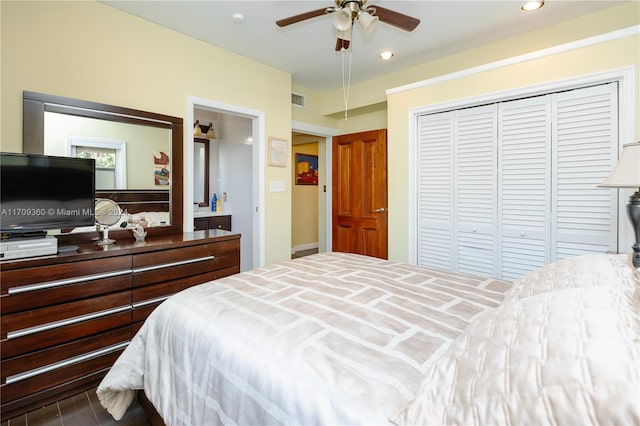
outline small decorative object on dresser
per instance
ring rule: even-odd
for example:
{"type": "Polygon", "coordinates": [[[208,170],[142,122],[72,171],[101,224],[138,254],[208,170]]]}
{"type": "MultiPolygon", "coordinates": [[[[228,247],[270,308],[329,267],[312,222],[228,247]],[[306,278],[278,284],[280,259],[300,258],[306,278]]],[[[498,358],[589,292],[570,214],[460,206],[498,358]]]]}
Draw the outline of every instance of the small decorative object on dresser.
{"type": "Polygon", "coordinates": [[[101,246],[114,244],[115,240],[109,238],[109,227],[118,223],[122,216],[122,212],[117,203],[110,199],[96,199],[95,206],[95,217],[96,223],[100,225],[103,235],[102,239],[98,240],[96,244],[101,246]]]}
{"type": "Polygon", "coordinates": [[[147,234],[143,227],[141,225],[137,224],[132,230],[133,235],[136,241],[137,242],[141,242],[145,241],[145,238],[147,234]]]}

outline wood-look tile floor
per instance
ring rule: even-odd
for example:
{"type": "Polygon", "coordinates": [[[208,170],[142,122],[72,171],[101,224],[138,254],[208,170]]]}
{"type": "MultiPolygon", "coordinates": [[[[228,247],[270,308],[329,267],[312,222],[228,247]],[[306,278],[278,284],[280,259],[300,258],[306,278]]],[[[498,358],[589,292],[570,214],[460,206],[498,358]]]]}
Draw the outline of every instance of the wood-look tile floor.
{"type": "Polygon", "coordinates": [[[111,415],[101,406],[94,389],[82,393],[8,420],[1,423],[1,426],[44,426],[97,426],[116,425],[139,426],[149,426],[150,424],[144,411],[140,405],[135,399],[123,418],[119,421],[115,421],[111,415]]]}

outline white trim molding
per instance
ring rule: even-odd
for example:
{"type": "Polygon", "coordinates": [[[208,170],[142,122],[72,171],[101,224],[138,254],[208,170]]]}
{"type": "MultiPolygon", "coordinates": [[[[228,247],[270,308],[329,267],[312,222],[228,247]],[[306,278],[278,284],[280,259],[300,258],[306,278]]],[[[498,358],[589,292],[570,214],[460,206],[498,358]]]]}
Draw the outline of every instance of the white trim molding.
{"type": "MultiPolygon", "coordinates": [[[[252,195],[255,208],[253,220],[253,260],[252,268],[263,267],[266,261],[265,252],[266,231],[265,226],[265,201],[266,161],[265,157],[266,145],[266,123],[265,112],[258,110],[194,96],[188,96],[186,120],[184,130],[184,153],[185,171],[192,170],[194,158],[193,152],[194,144],[193,140],[194,110],[197,106],[228,114],[243,116],[252,119],[252,127],[253,139],[252,158],[253,168],[258,171],[254,175],[252,185],[252,195]]],[[[193,228],[194,213],[193,208],[193,173],[184,173],[184,217],[183,226],[186,231],[193,228]]]]}
{"type": "Polygon", "coordinates": [[[492,70],[530,61],[595,45],[640,34],[640,25],[636,25],[607,33],[575,41],[505,59],[474,67],[440,76],[386,90],[387,96],[428,86],[492,70]]]}

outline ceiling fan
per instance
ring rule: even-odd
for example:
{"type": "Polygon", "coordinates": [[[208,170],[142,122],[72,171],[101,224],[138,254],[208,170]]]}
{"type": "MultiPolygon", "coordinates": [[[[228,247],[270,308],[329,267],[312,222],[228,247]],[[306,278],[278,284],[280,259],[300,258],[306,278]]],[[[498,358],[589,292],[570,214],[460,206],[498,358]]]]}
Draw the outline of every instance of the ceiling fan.
{"type": "Polygon", "coordinates": [[[286,26],[322,15],[333,13],[333,23],[338,32],[337,40],[335,48],[336,51],[344,50],[348,49],[351,39],[351,34],[353,23],[357,20],[367,35],[372,30],[378,20],[406,31],[413,31],[420,22],[420,20],[398,12],[378,6],[372,7],[366,7],[367,0],[335,0],[336,6],[319,9],[275,21],[280,28],[286,26]]]}

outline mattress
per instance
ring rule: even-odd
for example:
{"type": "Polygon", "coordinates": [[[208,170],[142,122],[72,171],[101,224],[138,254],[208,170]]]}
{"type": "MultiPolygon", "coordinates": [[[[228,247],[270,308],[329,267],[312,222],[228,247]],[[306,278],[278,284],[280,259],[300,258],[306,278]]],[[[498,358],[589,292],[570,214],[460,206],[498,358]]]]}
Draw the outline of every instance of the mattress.
{"type": "Polygon", "coordinates": [[[101,402],[116,419],[121,418],[134,397],[135,390],[143,389],[166,424],[388,424],[391,415],[416,394],[429,364],[439,357],[462,331],[479,316],[499,305],[511,284],[499,280],[424,268],[348,253],[321,253],[256,269],[193,287],[170,297],[153,312],[99,386],[98,393],[101,402]]]}

